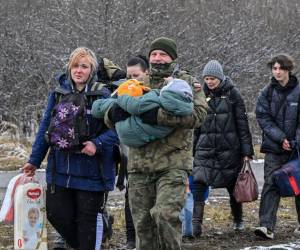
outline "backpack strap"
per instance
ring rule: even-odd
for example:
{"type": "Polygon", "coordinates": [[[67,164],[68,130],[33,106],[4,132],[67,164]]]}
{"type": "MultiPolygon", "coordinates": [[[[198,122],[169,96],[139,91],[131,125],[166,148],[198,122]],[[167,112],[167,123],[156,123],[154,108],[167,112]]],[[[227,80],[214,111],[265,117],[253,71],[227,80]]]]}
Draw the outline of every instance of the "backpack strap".
{"type": "Polygon", "coordinates": [[[72,93],[72,91],[67,89],[62,88],[61,86],[57,86],[54,91],[55,97],[55,103],[58,104],[58,101],[59,103],[61,97],[68,94],[72,93]]]}
{"type": "Polygon", "coordinates": [[[110,60],[106,58],[103,58],[103,65],[109,79],[111,81],[120,80],[118,79],[125,78],[126,76],[126,72],[121,69],[118,65],[114,63],[110,60]]]}
{"type": "Polygon", "coordinates": [[[271,104],[274,90],[274,88],[270,83],[267,90],[267,99],[269,103],[270,104],[271,104]]]}
{"type": "Polygon", "coordinates": [[[59,86],[55,88],[54,92],[59,94],[66,95],[72,93],[72,91],[61,87],[62,86],[59,86]]]}
{"type": "Polygon", "coordinates": [[[97,76],[99,81],[104,83],[109,84],[113,81],[120,80],[118,79],[126,78],[126,72],[121,69],[117,64],[115,64],[110,60],[106,58],[99,57],[98,59],[98,63],[97,76]]]}
{"type": "Polygon", "coordinates": [[[100,96],[102,95],[102,91],[103,87],[107,87],[107,84],[100,82],[94,82],[91,87],[89,91],[85,92],[85,94],[87,97],[90,96],[100,96]]]}
{"type": "MultiPolygon", "coordinates": [[[[280,100],[279,103],[278,107],[279,107],[276,111],[273,117],[275,120],[277,116],[286,99],[286,98],[289,93],[289,92],[287,89],[283,94],[283,95],[280,100]]],[[[270,111],[271,113],[271,104],[273,96],[274,88],[270,83],[267,90],[267,99],[269,103],[270,111]]]]}

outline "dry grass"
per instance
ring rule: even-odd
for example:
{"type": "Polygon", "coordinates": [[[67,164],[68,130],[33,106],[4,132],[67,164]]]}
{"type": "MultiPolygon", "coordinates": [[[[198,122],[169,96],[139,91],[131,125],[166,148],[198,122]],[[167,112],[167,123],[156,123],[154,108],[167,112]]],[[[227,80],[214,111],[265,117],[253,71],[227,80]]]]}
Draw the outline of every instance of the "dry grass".
{"type": "Polygon", "coordinates": [[[254,158],[257,159],[263,159],[264,158],[264,154],[260,152],[260,145],[254,145],[254,158]]]}
{"type": "MultiPolygon", "coordinates": [[[[25,139],[18,140],[14,140],[6,137],[1,137],[0,135],[0,171],[6,171],[17,170],[24,165],[27,161],[31,151],[32,145],[32,143],[25,139]]],[[[41,167],[43,168],[46,164],[47,155],[44,160],[41,167]]]]}
{"type": "Polygon", "coordinates": [[[22,166],[23,166],[26,161],[17,157],[13,156],[7,156],[9,157],[1,158],[0,159],[0,170],[3,171],[8,171],[17,170],[22,166]]]}
{"type": "Polygon", "coordinates": [[[117,208],[119,209],[109,210],[109,214],[110,212],[114,217],[115,218],[114,220],[113,229],[116,230],[123,230],[125,227],[125,218],[124,209],[122,208],[117,208]]]}

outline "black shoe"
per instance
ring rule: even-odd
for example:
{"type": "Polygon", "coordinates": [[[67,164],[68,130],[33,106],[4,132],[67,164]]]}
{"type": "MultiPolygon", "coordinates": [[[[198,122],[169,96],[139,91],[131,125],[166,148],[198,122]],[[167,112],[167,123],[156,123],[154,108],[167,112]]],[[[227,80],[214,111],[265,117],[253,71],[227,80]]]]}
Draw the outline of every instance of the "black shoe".
{"type": "Polygon", "coordinates": [[[243,231],[245,229],[244,222],[242,221],[238,221],[240,222],[234,222],[233,225],[233,229],[236,231],[243,231]]]}

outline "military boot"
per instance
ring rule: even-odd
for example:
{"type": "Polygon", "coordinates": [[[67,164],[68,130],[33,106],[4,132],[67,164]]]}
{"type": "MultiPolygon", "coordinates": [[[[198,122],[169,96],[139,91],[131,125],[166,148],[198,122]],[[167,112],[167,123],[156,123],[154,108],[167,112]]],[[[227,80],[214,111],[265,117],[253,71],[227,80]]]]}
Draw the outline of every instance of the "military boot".
{"type": "Polygon", "coordinates": [[[205,202],[203,201],[194,201],[193,214],[192,222],[193,226],[193,236],[197,238],[198,237],[200,237],[202,233],[202,225],[204,212],[204,208],[205,202]]]}

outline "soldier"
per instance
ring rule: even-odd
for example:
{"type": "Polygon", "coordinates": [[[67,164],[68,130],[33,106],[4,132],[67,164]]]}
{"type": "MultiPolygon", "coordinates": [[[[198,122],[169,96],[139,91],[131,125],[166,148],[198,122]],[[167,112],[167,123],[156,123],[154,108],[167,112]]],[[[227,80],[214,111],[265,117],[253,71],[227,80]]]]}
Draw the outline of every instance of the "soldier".
{"type": "MultiPolygon", "coordinates": [[[[141,147],[137,148],[132,147],[129,151],[129,163],[128,167],[129,181],[129,200],[136,232],[136,243],[137,249],[149,250],[158,249],[181,249],[181,223],[179,219],[179,215],[181,210],[184,205],[185,190],[188,174],[192,167],[193,128],[200,127],[206,116],[207,105],[199,82],[185,71],[180,70],[177,63],[177,50],[175,41],[164,37],[160,37],[151,43],[149,54],[150,70],[149,74],[150,88],[160,89],[167,84],[167,80],[173,77],[182,79],[189,83],[193,90],[194,100],[194,110],[192,115],[181,117],[172,115],[161,108],[156,108],[146,112],[140,116],[143,122],[153,125],[166,126],[174,128],[173,132],[163,139],[153,141],[141,147]]],[[[121,109],[116,107],[110,109],[107,114],[106,119],[107,124],[115,123],[128,117],[128,113],[121,109]]]]}

